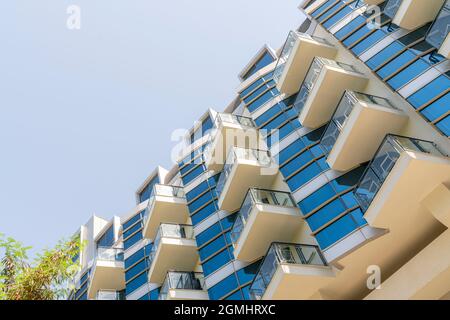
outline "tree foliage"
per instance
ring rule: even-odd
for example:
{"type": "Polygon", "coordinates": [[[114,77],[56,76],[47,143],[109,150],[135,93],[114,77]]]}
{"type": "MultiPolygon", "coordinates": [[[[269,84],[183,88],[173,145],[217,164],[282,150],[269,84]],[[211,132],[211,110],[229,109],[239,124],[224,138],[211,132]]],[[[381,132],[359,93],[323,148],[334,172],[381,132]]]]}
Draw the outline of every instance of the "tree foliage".
{"type": "Polygon", "coordinates": [[[27,253],[32,247],[26,247],[14,239],[0,234],[0,300],[52,300],[65,298],[68,294],[71,280],[77,271],[78,265],[75,258],[80,251],[80,242],[79,238],[73,238],[67,241],[60,241],[54,248],[45,250],[41,253],[30,264],[27,253]]]}

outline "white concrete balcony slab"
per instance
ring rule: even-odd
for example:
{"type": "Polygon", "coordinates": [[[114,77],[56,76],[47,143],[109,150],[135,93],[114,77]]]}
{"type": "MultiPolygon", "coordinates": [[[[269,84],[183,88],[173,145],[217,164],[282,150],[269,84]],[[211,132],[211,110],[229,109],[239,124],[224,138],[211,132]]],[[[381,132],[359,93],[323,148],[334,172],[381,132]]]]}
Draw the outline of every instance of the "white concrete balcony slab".
{"type": "Polygon", "coordinates": [[[330,121],[333,114],[340,99],[346,90],[356,91],[361,92],[366,87],[368,80],[364,75],[356,70],[353,66],[327,59],[316,57],[312,63],[294,104],[295,108],[300,112],[299,119],[303,126],[310,128],[317,128],[330,121]]]}
{"type": "Polygon", "coordinates": [[[278,172],[278,166],[275,161],[271,158],[269,151],[250,149],[246,149],[234,147],[230,151],[227,157],[226,164],[217,184],[216,190],[219,195],[218,205],[221,210],[233,211],[239,209],[249,188],[269,188],[272,184],[278,172]]]}
{"type": "Polygon", "coordinates": [[[441,152],[434,143],[427,141],[411,138],[392,135],[388,135],[383,142],[362,177],[355,191],[355,195],[368,222],[372,227],[387,229],[395,229],[397,233],[401,231],[412,233],[426,227],[421,201],[434,191],[437,186],[450,181],[450,159],[441,152]],[[422,221],[421,225],[412,230],[407,225],[413,221],[422,221]]]}
{"type": "Polygon", "coordinates": [[[408,120],[408,116],[403,112],[396,108],[385,98],[350,91],[346,91],[339,104],[330,122],[321,139],[321,145],[328,154],[327,162],[332,169],[340,171],[347,171],[359,165],[372,159],[379,146],[387,134],[391,133],[395,134],[399,133],[408,120]]]}
{"type": "Polygon", "coordinates": [[[299,88],[303,81],[308,70],[308,67],[316,56],[328,58],[334,58],[338,50],[326,40],[324,39],[295,31],[291,31],[289,34],[281,53],[274,74],[274,79],[277,84],[277,89],[282,93],[289,95],[293,94],[298,91],[299,88]]]}
{"type": "Polygon", "coordinates": [[[274,243],[270,248],[260,267],[259,271],[250,287],[250,294],[254,300],[303,300],[308,299],[312,296],[320,289],[332,281],[335,277],[335,271],[332,267],[328,266],[318,247],[312,245],[294,244],[274,243]]]}
{"type": "Polygon", "coordinates": [[[157,235],[153,244],[152,250],[149,257],[150,269],[148,274],[149,282],[152,283],[163,283],[165,276],[169,270],[184,270],[189,271],[194,269],[198,259],[197,246],[194,236],[193,227],[188,225],[161,224],[157,235]]]}
{"type": "Polygon", "coordinates": [[[120,291],[125,289],[124,261],[123,250],[124,249],[98,247],[97,250],[97,255],[89,277],[88,294],[88,299],[95,299],[99,291],[104,290],[109,290],[120,291]]]}
{"type": "Polygon", "coordinates": [[[161,288],[158,300],[209,300],[209,296],[206,290],[203,274],[194,272],[185,272],[169,271],[167,274],[163,284],[161,288]]]}
{"type": "Polygon", "coordinates": [[[434,20],[438,14],[445,0],[425,0],[427,1],[419,0],[388,0],[388,1],[384,8],[383,12],[392,19],[392,23],[408,30],[412,30],[434,20]]]}
{"type": "Polygon", "coordinates": [[[225,163],[228,150],[233,147],[238,147],[250,149],[256,149],[260,147],[262,143],[262,140],[254,122],[251,118],[230,114],[218,113],[215,122],[215,127],[211,133],[209,142],[203,153],[205,158],[206,165],[209,170],[218,171],[222,170],[225,163]]]}
{"type": "Polygon", "coordinates": [[[161,223],[167,223],[182,224],[188,219],[189,213],[185,196],[184,189],[181,187],[157,184],[154,187],[152,195],[149,200],[144,216],[144,223],[143,234],[144,238],[154,239],[161,223]]]}
{"type": "Polygon", "coordinates": [[[303,219],[297,206],[290,193],[277,191],[257,189],[252,188],[248,192],[231,231],[231,238],[233,242],[235,259],[251,262],[264,255],[273,242],[291,242],[301,226],[303,219]]]}

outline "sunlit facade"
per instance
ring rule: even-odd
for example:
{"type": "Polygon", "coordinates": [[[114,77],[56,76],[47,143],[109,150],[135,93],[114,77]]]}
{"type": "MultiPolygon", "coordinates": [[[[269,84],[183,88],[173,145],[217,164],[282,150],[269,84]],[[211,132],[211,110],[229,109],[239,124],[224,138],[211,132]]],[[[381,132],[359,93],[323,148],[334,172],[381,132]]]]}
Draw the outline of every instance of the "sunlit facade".
{"type": "Polygon", "coordinates": [[[313,0],[302,2],[299,8],[306,16],[306,21],[287,32],[285,44],[275,51],[265,44],[237,76],[241,81],[234,100],[219,111],[208,109],[186,136],[186,147],[169,171],[158,166],[136,192],[137,206],[128,213],[108,221],[95,216],[79,229],[80,239],[88,243],[79,256],[80,269],[70,299],[146,300],[384,299],[450,299],[450,131],[449,58],[450,0],[313,0]]]}

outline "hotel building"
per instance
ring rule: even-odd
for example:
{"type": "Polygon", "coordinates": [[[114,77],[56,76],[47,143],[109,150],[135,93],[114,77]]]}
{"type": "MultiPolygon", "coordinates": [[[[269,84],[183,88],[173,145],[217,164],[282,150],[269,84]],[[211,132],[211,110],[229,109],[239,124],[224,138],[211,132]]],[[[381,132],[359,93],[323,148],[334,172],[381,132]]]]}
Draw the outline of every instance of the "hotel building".
{"type": "Polygon", "coordinates": [[[124,215],[107,220],[94,216],[76,232],[85,245],[77,258],[80,267],[70,299],[186,300],[350,299],[450,299],[450,111],[450,35],[450,0],[313,0],[301,2],[299,9],[307,16],[304,22],[287,32],[284,45],[275,50],[265,44],[239,74],[240,82],[233,101],[225,103],[223,110],[208,109],[190,131],[185,148],[171,169],[156,168],[136,191],[136,207],[124,215]]]}

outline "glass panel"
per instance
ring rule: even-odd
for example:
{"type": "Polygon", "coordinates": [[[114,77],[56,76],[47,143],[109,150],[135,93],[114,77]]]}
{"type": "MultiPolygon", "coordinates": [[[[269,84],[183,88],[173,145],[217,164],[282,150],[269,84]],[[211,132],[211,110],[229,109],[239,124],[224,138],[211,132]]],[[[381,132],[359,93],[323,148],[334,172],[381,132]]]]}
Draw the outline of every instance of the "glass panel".
{"type": "Polygon", "coordinates": [[[294,103],[294,107],[299,114],[300,114],[309,96],[309,93],[310,91],[306,85],[302,85],[294,103]]]}
{"type": "Polygon", "coordinates": [[[321,142],[321,146],[323,149],[325,153],[330,153],[340,133],[341,129],[337,126],[335,122],[331,121],[328,126],[322,138],[321,142]]]}
{"type": "Polygon", "coordinates": [[[386,5],[383,12],[388,16],[391,18],[394,18],[403,0],[389,0],[386,5]]]}
{"type": "Polygon", "coordinates": [[[253,300],[261,300],[275,273],[280,264],[314,265],[322,266],[326,266],[327,264],[318,247],[313,245],[291,244],[273,243],[270,248],[260,267],[260,268],[253,282],[250,287],[250,294],[253,300]]]}
{"type": "Polygon", "coordinates": [[[125,297],[123,291],[115,291],[105,290],[101,290],[97,292],[96,300],[125,300],[125,297]]]}
{"type": "Polygon", "coordinates": [[[166,300],[167,298],[168,291],[172,289],[185,290],[204,290],[204,278],[202,273],[188,272],[174,272],[170,271],[172,272],[168,272],[165,280],[161,288],[158,300],[166,300]]]}
{"type": "Polygon", "coordinates": [[[412,138],[390,135],[388,135],[383,142],[361,179],[355,191],[355,196],[364,213],[368,209],[371,203],[402,153],[405,151],[416,151],[431,154],[438,156],[443,156],[443,155],[433,142],[426,141],[412,138]]]}
{"type": "Polygon", "coordinates": [[[123,249],[116,248],[102,247],[98,247],[97,250],[97,258],[98,260],[109,261],[123,261],[124,259],[123,253],[123,249]]]}
{"type": "Polygon", "coordinates": [[[159,196],[176,197],[181,198],[185,198],[185,196],[184,189],[181,187],[165,185],[156,185],[155,188],[155,195],[159,196]]]}
{"type": "MultiPolygon", "coordinates": [[[[238,124],[249,127],[255,127],[255,124],[252,118],[234,115],[228,115],[228,122],[238,124]]],[[[223,115],[222,113],[220,116],[223,122],[224,121],[222,117],[223,115]]]]}
{"type": "Polygon", "coordinates": [[[429,31],[426,40],[432,45],[436,48],[440,48],[448,35],[450,28],[450,0],[447,0],[444,5],[435,21],[429,31]]]}

